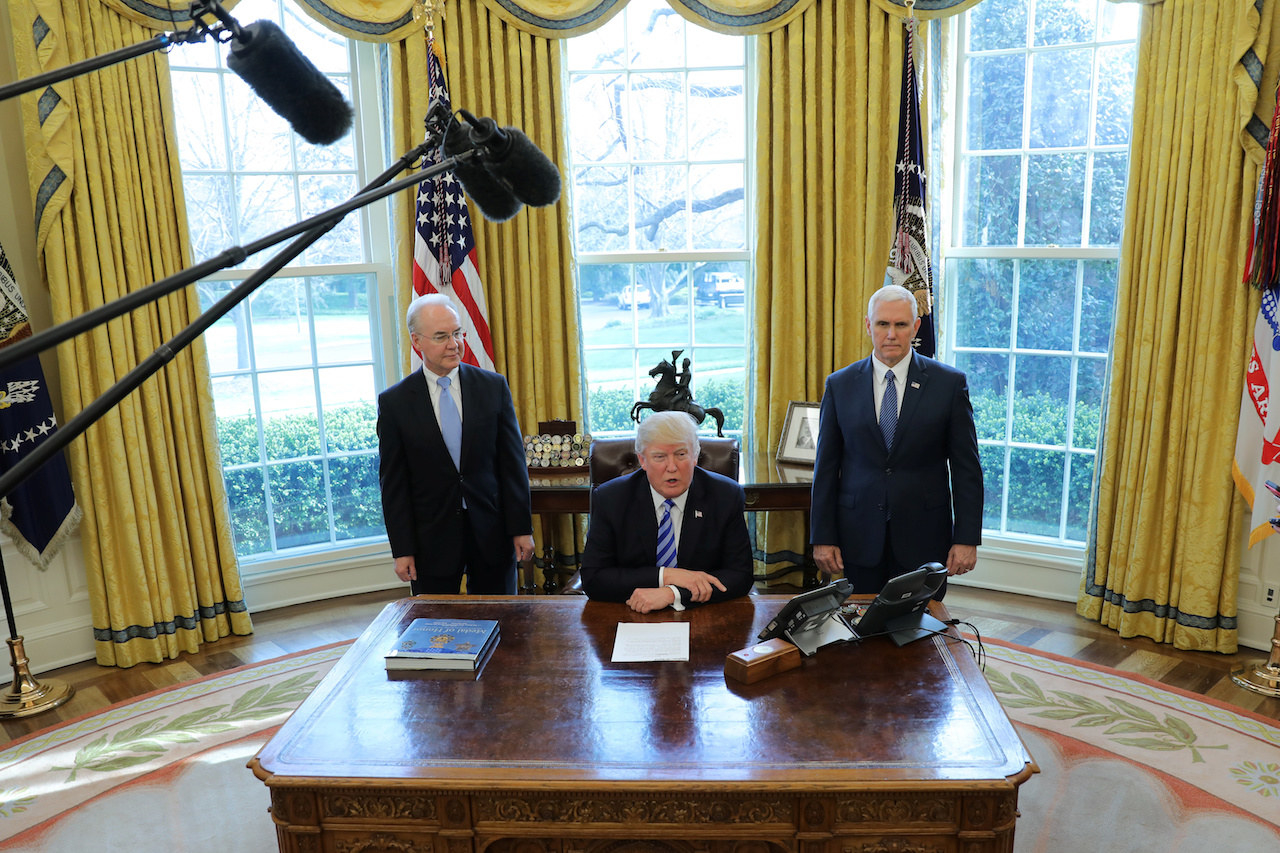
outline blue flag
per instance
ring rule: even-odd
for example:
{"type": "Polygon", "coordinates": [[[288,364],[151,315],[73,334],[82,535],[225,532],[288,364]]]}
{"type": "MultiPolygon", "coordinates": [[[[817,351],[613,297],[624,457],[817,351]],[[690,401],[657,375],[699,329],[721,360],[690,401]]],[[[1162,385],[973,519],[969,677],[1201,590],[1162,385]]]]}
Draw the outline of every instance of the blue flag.
{"type": "MultiPolygon", "coordinates": [[[[75,502],[65,457],[59,452],[0,500],[0,527],[14,542],[19,551],[41,569],[46,568],[67,537],[74,532],[82,515],[75,502]]],[[[7,473],[58,428],[38,355],[32,356],[0,369],[0,475],[7,473]]],[[[9,262],[0,246],[0,349],[31,335],[29,319],[9,262]]]]}
{"type": "Polygon", "coordinates": [[[936,350],[936,337],[933,312],[933,282],[930,258],[927,248],[926,185],[917,76],[914,64],[916,19],[912,17],[906,21],[907,33],[904,55],[901,88],[898,153],[895,174],[894,208],[896,227],[884,283],[903,285],[915,295],[921,324],[913,345],[922,355],[933,357],[936,350]]]}

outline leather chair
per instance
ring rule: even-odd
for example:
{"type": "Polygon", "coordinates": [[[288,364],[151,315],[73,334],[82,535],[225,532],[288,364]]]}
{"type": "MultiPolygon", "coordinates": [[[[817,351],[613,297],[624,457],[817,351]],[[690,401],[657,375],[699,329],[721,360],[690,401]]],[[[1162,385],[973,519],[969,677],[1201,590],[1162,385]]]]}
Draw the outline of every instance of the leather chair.
{"type": "MultiPolygon", "coordinates": [[[[589,481],[592,489],[609,480],[632,473],[640,468],[634,437],[619,438],[601,438],[592,440],[589,457],[589,481]]],[[[739,475],[740,453],[738,439],[731,437],[699,437],[700,451],[697,465],[702,468],[737,480],[739,475]]],[[[582,594],[580,573],[575,572],[562,588],[561,594],[582,594]]]]}

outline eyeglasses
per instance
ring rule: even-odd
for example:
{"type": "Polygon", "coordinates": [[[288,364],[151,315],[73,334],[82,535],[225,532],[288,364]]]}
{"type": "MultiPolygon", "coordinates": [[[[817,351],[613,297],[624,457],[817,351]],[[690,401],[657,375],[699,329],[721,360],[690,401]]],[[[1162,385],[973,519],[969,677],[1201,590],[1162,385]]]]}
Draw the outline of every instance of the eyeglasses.
{"type": "Polygon", "coordinates": [[[451,332],[440,332],[436,333],[429,338],[431,342],[438,345],[447,343],[451,339],[458,342],[464,341],[466,337],[466,332],[461,329],[457,329],[451,332]]]}

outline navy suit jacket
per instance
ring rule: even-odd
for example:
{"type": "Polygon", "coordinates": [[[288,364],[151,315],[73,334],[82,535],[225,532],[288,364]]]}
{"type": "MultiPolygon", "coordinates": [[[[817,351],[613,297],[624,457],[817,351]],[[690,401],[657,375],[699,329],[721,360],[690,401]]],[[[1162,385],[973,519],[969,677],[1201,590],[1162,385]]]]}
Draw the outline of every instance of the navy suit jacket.
{"type": "Polygon", "coordinates": [[[414,555],[419,576],[456,576],[464,564],[472,577],[505,575],[515,570],[513,537],[532,533],[529,483],[522,439],[507,380],[501,375],[463,363],[457,380],[461,387],[463,431],[460,467],[455,465],[444,442],[421,368],[378,395],[379,474],[384,518],[393,557],[414,555]],[[464,542],[460,520],[464,499],[474,542],[464,542]]]}
{"type": "Polygon", "coordinates": [[[973,414],[963,371],[912,352],[892,449],[887,451],[875,412],[873,367],[869,356],[829,375],[821,402],[811,509],[811,543],[840,546],[845,566],[871,566],[880,562],[887,528],[896,560],[909,570],[933,560],[945,564],[952,543],[980,545],[983,502],[983,482],[973,414]]]}
{"type": "MultiPolygon", "coordinates": [[[[625,602],[635,589],[658,587],[657,544],[657,519],[648,477],[642,469],[599,485],[592,492],[590,521],[580,572],[583,590],[593,599],[625,602]]],[[[711,573],[727,587],[725,592],[713,588],[710,603],[747,595],[754,581],[751,548],[744,517],[745,499],[741,485],[727,477],[695,467],[685,506],[677,554],[678,568],[711,573]]],[[[689,591],[679,587],[682,605],[691,604],[689,591]]]]}

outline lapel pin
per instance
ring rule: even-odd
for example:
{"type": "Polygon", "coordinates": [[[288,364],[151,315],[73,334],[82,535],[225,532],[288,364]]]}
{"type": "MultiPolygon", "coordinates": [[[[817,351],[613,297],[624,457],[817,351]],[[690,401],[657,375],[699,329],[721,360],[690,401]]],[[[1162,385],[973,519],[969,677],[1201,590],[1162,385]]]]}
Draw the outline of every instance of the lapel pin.
{"type": "Polygon", "coordinates": [[[914,381],[910,383],[911,387],[915,389],[919,389],[920,387],[920,383],[914,381]]]}
{"type": "Polygon", "coordinates": [[[702,518],[703,514],[701,510],[695,510],[695,518],[702,518]]]}

